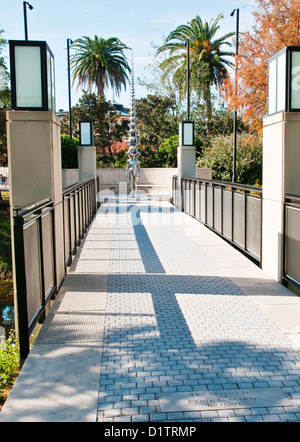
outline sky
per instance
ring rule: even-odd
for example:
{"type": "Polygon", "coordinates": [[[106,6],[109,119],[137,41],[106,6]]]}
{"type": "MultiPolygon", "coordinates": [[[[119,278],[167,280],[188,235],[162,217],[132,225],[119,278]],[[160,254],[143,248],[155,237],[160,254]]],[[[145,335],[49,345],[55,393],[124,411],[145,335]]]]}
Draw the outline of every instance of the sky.
{"type": "MultiPolygon", "coordinates": [[[[252,12],[255,5],[255,0],[134,0],[30,0],[33,10],[27,10],[29,40],[42,40],[47,42],[55,57],[56,85],[56,109],[68,110],[67,41],[68,37],[74,40],[83,36],[93,37],[97,35],[104,38],[117,37],[124,43],[133,50],[135,71],[135,77],[151,78],[151,71],[148,66],[153,60],[155,52],[153,45],[157,46],[162,45],[164,38],[179,25],[187,23],[198,15],[204,20],[215,19],[221,12],[225,17],[220,23],[220,36],[235,30],[236,18],[229,15],[236,8],[240,8],[240,31],[249,29],[253,22],[252,12]]],[[[4,29],[5,33],[3,37],[9,40],[24,40],[23,0],[0,0],[0,29],[4,29]]],[[[106,93],[106,97],[128,106],[130,101],[130,86],[118,96],[114,95],[110,89],[106,93]]],[[[72,105],[76,104],[82,93],[75,85],[72,89],[72,105]]],[[[141,98],[147,95],[146,89],[138,84],[136,79],[136,98],[141,98]]],[[[131,51],[126,51],[126,55],[131,61],[131,51]]]]}

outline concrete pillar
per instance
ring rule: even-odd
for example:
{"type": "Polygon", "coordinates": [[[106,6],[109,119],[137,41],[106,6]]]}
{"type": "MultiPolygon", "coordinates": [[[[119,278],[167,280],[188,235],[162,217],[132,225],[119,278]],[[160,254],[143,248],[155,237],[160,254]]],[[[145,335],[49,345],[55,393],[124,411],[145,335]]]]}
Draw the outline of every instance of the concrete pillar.
{"type": "Polygon", "coordinates": [[[179,146],[177,150],[178,173],[178,176],[181,175],[181,177],[187,177],[196,178],[196,150],[195,146],[179,146]]]}
{"type": "Polygon", "coordinates": [[[263,141],[263,201],[262,266],[272,277],[279,281],[282,281],[282,276],[284,228],[284,198],[286,193],[300,194],[300,176],[299,172],[300,156],[299,142],[300,124],[300,113],[289,113],[283,112],[264,118],[263,141]]]}
{"type": "Polygon", "coordinates": [[[197,174],[196,167],[196,150],[195,146],[184,146],[180,145],[177,150],[177,162],[178,170],[177,177],[178,175],[177,190],[177,206],[179,210],[182,210],[182,199],[181,178],[186,177],[196,178],[197,174]]]}
{"type": "Polygon", "coordinates": [[[10,176],[10,202],[12,210],[25,207],[46,198],[52,198],[54,205],[55,237],[55,242],[57,285],[59,286],[63,280],[65,272],[64,255],[63,214],[62,189],[61,158],[60,120],[53,112],[43,111],[8,111],[7,116],[8,153],[10,176]]]}
{"type": "Polygon", "coordinates": [[[95,146],[79,146],[78,149],[78,161],[79,177],[79,181],[82,181],[91,178],[95,178],[95,180],[97,176],[96,159],[96,150],[95,146]]]}
{"type": "MultiPolygon", "coordinates": [[[[78,167],[79,181],[83,181],[92,178],[97,179],[97,175],[96,152],[96,146],[78,146],[78,167]]],[[[97,182],[95,185],[95,198],[97,202],[97,182]]]]}

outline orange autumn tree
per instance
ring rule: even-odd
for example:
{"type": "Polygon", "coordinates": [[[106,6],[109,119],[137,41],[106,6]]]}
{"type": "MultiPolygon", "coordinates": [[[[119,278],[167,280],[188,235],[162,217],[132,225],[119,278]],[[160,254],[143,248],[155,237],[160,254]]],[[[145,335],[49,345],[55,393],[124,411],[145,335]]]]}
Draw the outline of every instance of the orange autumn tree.
{"type": "Polygon", "coordinates": [[[268,59],[286,46],[300,46],[300,0],[256,0],[257,7],[256,11],[252,13],[255,19],[255,23],[250,31],[243,32],[240,36],[239,56],[237,58],[237,82],[236,86],[234,78],[228,79],[224,88],[224,97],[229,106],[232,110],[237,109],[238,113],[242,115],[245,124],[248,125],[251,133],[257,135],[262,136],[263,120],[268,111],[268,59]]]}

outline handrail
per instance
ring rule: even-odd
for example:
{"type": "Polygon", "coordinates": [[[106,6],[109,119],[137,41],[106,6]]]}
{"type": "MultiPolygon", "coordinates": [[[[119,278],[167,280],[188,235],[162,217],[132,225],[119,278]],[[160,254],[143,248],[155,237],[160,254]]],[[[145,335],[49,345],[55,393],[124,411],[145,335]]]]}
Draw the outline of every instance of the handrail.
{"type": "Polygon", "coordinates": [[[91,183],[92,182],[96,180],[92,177],[91,178],[84,180],[81,181],[67,187],[68,188],[63,189],[63,196],[76,190],[81,188],[86,185],[91,183]]]}
{"type": "Polygon", "coordinates": [[[25,207],[14,209],[13,218],[14,251],[15,257],[16,302],[15,306],[17,314],[21,360],[25,360],[29,352],[29,341],[31,333],[36,325],[44,320],[47,314],[47,306],[50,300],[58,289],[62,281],[57,279],[57,240],[55,227],[56,221],[56,210],[62,210],[63,241],[65,266],[65,274],[69,265],[97,210],[96,193],[97,180],[89,178],[66,188],[62,193],[61,207],[55,206],[52,197],[45,198],[25,207]]]}
{"type": "MultiPolygon", "coordinates": [[[[286,193],[284,196],[284,231],[283,254],[283,282],[288,288],[290,284],[300,290],[300,281],[299,272],[296,271],[296,267],[293,267],[293,264],[299,255],[299,231],[295,232],[295,227],[293,228],[293,221],[292,224],[292,231],[289,230],[290,224],[290,220],[289,216],[292,212],[294,217],[297,216],[297,221],[299,224],[300,216],[299,214],[300,210],[300,195],[296,194],[286,193]],[[295,238],[295,234],[297,235],[295,238]]],[[[295,218],[294,219],[294,225],[295,223],[295,218]]]]}
{"type": "Polygon", "coordinates": [[[220,236],[240,251],[257,264],[261,266],[262,260],[262,201],[263,189],[255,186],[197,178],[185,177],[179,178],[175,174],[172,181],[173,204],[179,207],[186,213],[193,217],[220,236]]]}
{"type": "Polygon", "coordinates": [[[289,202],[293,203],[300,204],[300,195],[296,194],[294,194],[286,193],[285,196],[285,203],[289,203],[289,202]],[[288,201],[289,200],[291,201],[288,201]]]}
{"type": "MultiPolygon", "coordinates": [[[[209,183],[213,185],[214,186],[221,186],[230,187],[236,189],[242,189],[248,191],[260,193],[263,191],[262,187],[251,186],[238,183],[226,182],[214,180],[200,178],[182,177],[183,180],[187,180],[199,182],[204,183],[209,183]]],[[[174,177],[178,178],[179,177],[175,175],[174,177]]]]}
{"type": "Polygon", "coordinates": [[[52,203],[53,201],[51,197],[49,197],[44,199],[43,199],[36,202],[27,206],[20,208],[15,208],[14,210],[16,213],[15,217],[16,216],[20,216],[24,217],[34,212],[43,208],[43,207],[48,205],[52,203]]]}

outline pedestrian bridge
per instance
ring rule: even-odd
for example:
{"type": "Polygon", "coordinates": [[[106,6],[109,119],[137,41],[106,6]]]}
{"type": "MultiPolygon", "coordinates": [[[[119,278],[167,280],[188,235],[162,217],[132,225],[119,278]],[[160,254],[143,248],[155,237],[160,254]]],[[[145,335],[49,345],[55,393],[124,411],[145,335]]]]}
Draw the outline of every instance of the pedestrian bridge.
{"type": "Polygon", "coordinates": [[[254,263],[202,224],[165,201],[152,195],[134,199],[116,196],[101,205],[72,262],[65,280],[24,365],[0,416],[2,422],[40,421],[81,422],[156,422],[239,421],[300,421],[299,375],[300,323],[300,298],[272,279],[254,263]],[[187,406],[194,394],[198,399],[192,407],[187,406]]]}

